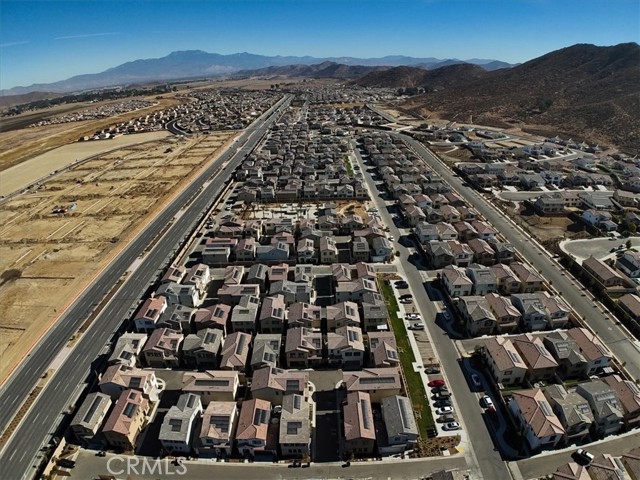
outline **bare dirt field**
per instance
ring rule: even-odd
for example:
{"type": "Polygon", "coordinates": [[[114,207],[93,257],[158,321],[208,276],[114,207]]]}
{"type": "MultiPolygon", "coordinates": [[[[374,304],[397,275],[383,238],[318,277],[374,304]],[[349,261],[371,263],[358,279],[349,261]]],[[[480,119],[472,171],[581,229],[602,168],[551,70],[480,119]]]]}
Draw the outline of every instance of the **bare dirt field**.
{"type": "Polygon", "coordinates": [[[236,134],[226,132],[188,139],[166,138],[142,145],[130,145],[77,166],[43,184],[36,192],[19,195],[5,203],[0,213],[0,328],[0,379],[4,379],[34,342],[43,334],[78,293],[149,220],[171,196],[177,195],[193,175],[221,153],[236,134]],[[52,213],[57,206],[65,213],[52,213]],[[164,153],[169,146],[173,150],[169,153],[164,153]]]}
{"type": "Polygon", "coordinates": [[[156,140],[170,136],[169,132],[165,131],[154,132],[120,136],[112,140],[108,140],[84,142],[77,142],[54,149],[11,167],[1,172],[0,195],[5,196],[16,191],[54,171],[72,164],[77,160],[108,151],[151,140],[156,140]]]}
{"type": "MultiPolygon", "coordinates": [[[[174,98],[173,94],[165,94],[159,98],[155,97],[145,98],[150,101],[157,102],[157,105],[110,117],[101,119],[29,128],[20,128],[16,130],[4,131],[0,133],[0,172],[35,156],[55,148],[75,142],[84,135],[90,135],[99,130],[109,126],[174,106],[185,102],[185,98],[174,98]]],[[[86,108],[86,103],[75,104],[76,108],[72,108],[68,104],[63,110],[57,109],[49,109],[43,112],[34,113],[30,112],[22,114],[27,117],[36,115],[41,119],[53,116],[63,111],[68,113],[86,108]]],[[[20,122],[21,116],[2,118],[2,123],[20,122]]],[[[92,104],[92,106],[100,106],[115,101],[92,104]]]]}

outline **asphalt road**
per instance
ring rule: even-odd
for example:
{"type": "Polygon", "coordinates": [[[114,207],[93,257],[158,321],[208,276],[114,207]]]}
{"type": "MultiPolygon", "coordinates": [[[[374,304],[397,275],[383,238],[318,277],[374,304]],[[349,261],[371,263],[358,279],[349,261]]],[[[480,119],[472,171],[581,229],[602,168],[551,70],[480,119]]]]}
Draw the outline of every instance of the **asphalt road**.
{"type": "Polygon", "coordinates": [[[504,235],[507,240],[542,274],[575,310],[591,327],[620,361],[626,363],[626,369],[635,380],[640,379],[640,352],[632,337],[602,310],[602,306],[595,302],[591,296],[583,291],[555,260],[524,232],[515,226],[513,222],[481,195],[470,187],[463,187],[461,178],[457,177],[425,147],[408,136],[389,132],[390,134],[406,140],[430,165],[448,183],[470,204],[504,235]]]}
{"type": "MultiPolygon", "coordinates": [[[[390,233],[396,240],[393,245],[400,254],[400,260],[414,299],[414,304],[422,314],[440,364],[444,369],[444,375],[454,400],[456,412],[468,436],[470,451],[464,453],[472,472],[479,469],[484,479],[509,479],[509,472],[499,453],[494,447],[493,441],[483,419],[477,395],[471,391],[466,378],[462,370],[458,352],[453,342],[443,330],[435,324],[437,312],[435,305],[426,294],[424,281],[420,272],[413,263],[408,260],[414,249],[405,247],[398,241],[403,233],[395,225],[383,199],[375,195],[373,200],[379,211],[383,223],[390,228],[390,233]]],[[[371,192],[377,192],[377,187],[357,151],[355,152],[371,192]]]]}
{"type": "MultiPolygon", "coordinates": [[[[339,464],[313,464],[307,468],[289,468],[285,466],[266,463],[218,463],[202,461],[195,462],[183,461],[186,471],[182,476],[177,474],[177,467],[163,461],[152,474],[147,468],[147,474],[142,474],[142,462],[137,468],[137,473],[130,470],[131,477],[127,477],[124,471],[126,463],[118,459],[112,460],[109,465],[114,473],[118,473],[120,478],[133,478],[137,480],[151,480],[187,478],[191,480],[210,479],[239,480],[253,479],[270,480],[295,479],[361,479],[365,480],[377,479],[410,480],[420,479],[439,470],[464,469],[464,458],[458,457],[442,457],[414,460],[390,460],[366,462],[352,462],[350,467],[344,468],[339,464]],[[164,468],[160,473],[159,468],[164,468]]],[[[70,471],[70,479],[85,480],[108,474],[107,464],[114,455],[109,454],[105,457],[95,457],[93,452],[82,451],[79,455],[77,466],[70,471]]],[[[506,477],[496,477],[501,479],[506,477]]]]}
{"type": "Polygon", "coordinates": [[[617,238],[612,240],[611,238],[597,238],[578,240],[572,240],[561,243],[561,248],[566,252],[575,257],[576,261],[580,262],[592,255],[597,258],[602,260],[606,258],[611,258],[616,259],[618,251],[611,253],[611,249],[625,245],[630,240],[632,247],[636,248],[640,247],[640,237],[631,237],[629,238],[617,238]]]}
{"type": "Polygon", "coordinates": [[[215,162],[154,220],[93,283],[67,311],[3,385],[0,391],[0,424],[4,429],[43,373],[96,306],[134,261],[194,195],[198,195],[188,207],[171,225],[166,233],[146,256],[141,264],[98,316],[47,384],[34,403],[29,414],[16,430],[0,454],[0,478],[13,480],[32,477],[35,473],[34,460],[40,448],[48,443],[55,432],[77,389],[90,379],[93,362],[129,313],[131,307],[137,304],[141,296],[155,280],[158,273],[170,260],[179,244],[214,200],[229,180],[230,174],[258,142],[292,99],[289,95],[249,127],[236,143],[215,162]],[[228,161],[228,165],[198,194],[203,186],[219,167],[228,161]]]}

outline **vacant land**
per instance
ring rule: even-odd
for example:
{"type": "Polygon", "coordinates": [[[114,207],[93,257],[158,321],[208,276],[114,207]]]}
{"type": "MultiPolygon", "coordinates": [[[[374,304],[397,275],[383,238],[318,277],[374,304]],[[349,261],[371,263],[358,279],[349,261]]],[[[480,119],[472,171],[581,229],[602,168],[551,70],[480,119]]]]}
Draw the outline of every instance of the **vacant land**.
{"type": "Polygon", "coordinates": [[[194,174],[219,155],[235,134],[227,132],[187,139],[168,138],[145,144],[127,146],[81,164],[51,179],[34,192],[20,195],[8,201],[0,212],[0,309],[2,316],[0,323],[0,378],[4,378],[35,340],[39,338],[93,276],[137,233],[171,196],[178,194],[194,174]]]}

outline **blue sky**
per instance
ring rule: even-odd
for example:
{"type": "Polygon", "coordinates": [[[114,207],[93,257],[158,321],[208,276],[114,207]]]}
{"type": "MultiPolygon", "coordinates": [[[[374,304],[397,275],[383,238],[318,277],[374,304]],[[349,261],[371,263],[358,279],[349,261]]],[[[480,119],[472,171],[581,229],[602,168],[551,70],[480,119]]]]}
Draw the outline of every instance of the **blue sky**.
{"type": "Polygon", "coordinates": [[[0,0],[0,88],[51,82],[84,73],[96,73],[134,59],[161,57],[177,50],[196,49],[225,54],[245,51],[265,55],[298,55],[376,57],[395,54],[444,58],[491,58],[514,63],[523,62],[553,50],[579,43],[609,45],[640,40],[640,2],[636,0],[276,0],[226,0],[222,1],[162,0],[113,1],[105,0],[64,1],[52,0],[28,1],[0,0]]]}

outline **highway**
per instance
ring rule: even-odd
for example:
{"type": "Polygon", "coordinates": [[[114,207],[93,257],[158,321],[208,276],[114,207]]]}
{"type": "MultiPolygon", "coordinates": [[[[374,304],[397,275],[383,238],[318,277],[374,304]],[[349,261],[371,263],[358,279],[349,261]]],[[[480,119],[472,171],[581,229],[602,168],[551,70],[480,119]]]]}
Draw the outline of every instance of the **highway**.
{"type": "Polygon", "coordinates": [[[100,313],[47,383],[24,420],[11,437],[0,454],[0,478],[13,480],[34,477],[36,470],[34,460],[40,448],[49,442],[75,397],[74,393],[91,379],[93,363],[140,299],[157,277],[158,270],[168,263],[178,246],[228,182],[233,171],[260,140],[271,125],[289,105],[292,97],[286,96],[248,128],[230,150],[224,153],[180,194],[104,271],[62,316],[3,385],[0,391],[0,424],[4,430],[36,383],[68,341],[118,280],[166,226],[170,227],[100,313]],[[182,215],[172,222],[176,215],[193,196],[197,195],[182,215]],[[228,160],[225,170],[206,184],[208,179],[228,160]]]}
{"type": "Polygon", "coordinates": [[[418,142],[406,135],[388,132],[403,139],[454,189],[483,216],[518,250],[519,254],[528,260],[547,280],[599,336],[605,344],[625,367],[631,376],[636,380],[640,379],[640,351],[632,336],[622,327],[616,324],[616,320],[603,311],[602,306],[569,275],[558,262],[551,258],[548,253],[526,233],[520,229],[505,215],[484,197],[472,188],[463,186],[463,180],[458,177],[431,152],[418,142]]]}

